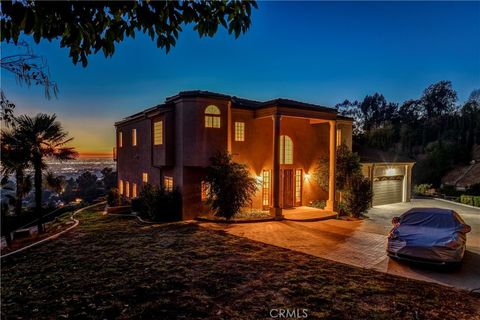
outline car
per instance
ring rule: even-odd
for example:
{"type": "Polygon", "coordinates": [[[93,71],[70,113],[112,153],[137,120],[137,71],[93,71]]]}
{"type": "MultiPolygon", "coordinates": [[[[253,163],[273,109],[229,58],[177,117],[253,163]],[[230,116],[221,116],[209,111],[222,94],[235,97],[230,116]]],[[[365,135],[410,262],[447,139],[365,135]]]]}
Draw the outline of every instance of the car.
{"type": "Polygon", "coordinates": [[[453,210],[437,208],[413,208],[404,213],[399,217],[394,217],[392,220],[393,227],[388,236],[387,253],[390,257],[402,260],[432,264],[443,265],[460,265],[466,249],[466,234],[471,231],[471,227],[465,223],[458,213],[453,210]]]}

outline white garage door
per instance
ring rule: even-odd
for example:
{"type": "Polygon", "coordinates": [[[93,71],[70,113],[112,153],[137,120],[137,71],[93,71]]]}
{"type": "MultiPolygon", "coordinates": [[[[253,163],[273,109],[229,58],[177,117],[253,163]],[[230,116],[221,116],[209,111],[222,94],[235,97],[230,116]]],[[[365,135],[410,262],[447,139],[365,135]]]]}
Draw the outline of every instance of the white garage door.
{"type": "Polygon", "coordinates": [[[403,176],[399,177],[389,177],[383,180],[381,176],[379,180],[377,177],[373,183],[373,206],[394,203],[402,202],[403,196],[403,176]]]}

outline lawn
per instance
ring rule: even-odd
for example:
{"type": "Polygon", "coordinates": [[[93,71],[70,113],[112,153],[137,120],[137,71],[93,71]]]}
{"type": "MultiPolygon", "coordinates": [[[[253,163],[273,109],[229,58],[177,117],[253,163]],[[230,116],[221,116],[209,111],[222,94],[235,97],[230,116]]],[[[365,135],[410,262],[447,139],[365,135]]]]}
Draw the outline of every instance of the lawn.
{"type": "Polygon", "coordinates": [[[88,211],[78,215],[82,223],[75,230],[56,240],[2,260],[1,319],[16,318],[86,319],[92,318],[221,319],[269,319],[269,310],[273,308],[307,309],[309,319],[404,319],[480,319],[479,296],[433,284],[415,281],[340,264],[285,249],[278,248],[202,227],[195,223],[184,223],[144,226],[132,219],[102,216],[98,212],[88,211]]]}

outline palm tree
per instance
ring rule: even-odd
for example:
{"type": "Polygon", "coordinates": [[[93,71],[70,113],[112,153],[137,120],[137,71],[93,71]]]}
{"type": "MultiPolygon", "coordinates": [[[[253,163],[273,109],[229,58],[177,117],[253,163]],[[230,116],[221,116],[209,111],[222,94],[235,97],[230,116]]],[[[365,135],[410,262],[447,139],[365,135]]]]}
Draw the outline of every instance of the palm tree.
{"type": "Polygon", "coordinates": [[[60,161],[73,159],[78,155],[74,148],[65,146],[69,142],[74,138],[68,138],[68,132],[65,131],[60,123],[56,119],[56,115],[38,114],[34,117],[23,115],[18,117],[16,129],[19,133],[21,140],[24,144],[29,149],[30,159],[34,169],[35,206],[35,211],[38,218],[38,233],[43,232],[42,221],[42,171],[47,168],[46,159],[53,158],[60,161]]]}
{"type": "Polygon", "coordinates": [[[29,150],[23,142],[22,143],[21,137],[16,129],[8,131],[2,131],[0,136],[1,152],[1,163],[2,165],[1,172],[4,177],[7,177],[14,173],[15,177],[16,183],[15,201],[15,215],[19,216],[21,214],[23,197],[31,191],[31,181],[29,176],[25,176],[25,171],[28,167],[30,158],[29,150]]]}

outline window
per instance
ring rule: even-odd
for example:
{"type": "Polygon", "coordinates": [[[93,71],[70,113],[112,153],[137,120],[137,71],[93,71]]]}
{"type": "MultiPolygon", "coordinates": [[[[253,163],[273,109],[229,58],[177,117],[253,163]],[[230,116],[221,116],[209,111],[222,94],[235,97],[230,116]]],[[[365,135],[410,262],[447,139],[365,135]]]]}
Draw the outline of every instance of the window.
{"type": "Polygon", "coordinates": [[[132,146],[136,146],[137,144],[137,131],[136,129],[132,129],[132,146]]]}
{"type": "Polygon", "coordinates": [[[164,186],[165,190],[170,192],[173,191],[173,177],[165,176],[164,179],[164,186]]]}
{"type": "Polygon", "coordinates": [[[132,188],[132,197],[135,198],[137,197],[137,184],[135,183],[133,183],[132,188]]]}
{"type": "Polygon", "coordinates": [[[336,143],[337,147],[341,145],[343,143],[342,138],[342,134],[341,129],[337,129],[336,132],[336,143]]]}
{"type": "Polygon", "coordinates": [[[124,184],[123,180],[119,180],[119,184],[118,186],[119,192],[122,196],[124,191],[123,188],[124,184]]]}
{"type": "Polygon", "coordinates": [[[235,141],[245,141],[245,123],[243,122],[235,122],[235,141]]]}
{"type": "Polygon", "coordinates": [[[144,183],[148,183],[148,173],[143,173],[142,176],[142,182],[144,183]]]}
{"type": "Polygon", "coordinates": [[[125,195],[127,198],[130,197],[130,188],[129,183],[127,180],[125,183],[125,195]]]}
{"type": "Polygon", "coordinates": [[[163,121],[155,121],[154,124],[153,129],[154,127],[154,137],[153,135],[154,141],[154,145],[162,145],[163,143],[163,121]]]}
{"type": "Polygon", "coordinates": [[[209,105],[205,110],[205,127],[208,128],[221,128],[220,115],[221,114],[219,108],[213,105],[209,105]]]}
{"type": "Polygon", "coordinates": [[[210,186],[208,182],[202,181],[201,184],[201,201],[203,202],[207,200],[209,196],[210,192],[210,186]]]}
{"type": "Polygon", "coordinates": [[[281,135],[283,136],[280,136],[280,164],[293,164],[293,143],[290,137],[285,135],[281,135]]]}
{"type": "Polygon", "coordinates": [[[269,206],[270,201],[270,171],[266,170],[263,170],[262,177],[262,199],[263,197],[262,203],[264,207],[269,206]]]}
{"type": "Polygon", "coordinates": [[[297,169],[295,172],[295,202],[297,203],[301,203],[302,189],[302,171],[301,169],[297,169]]]}
{"type": "Polygon", "coordinates": [[[123,134],[120,130],[120,132],[118,132],[118,145],[119,149],[121,147],[123,147],[123,134]]]}

